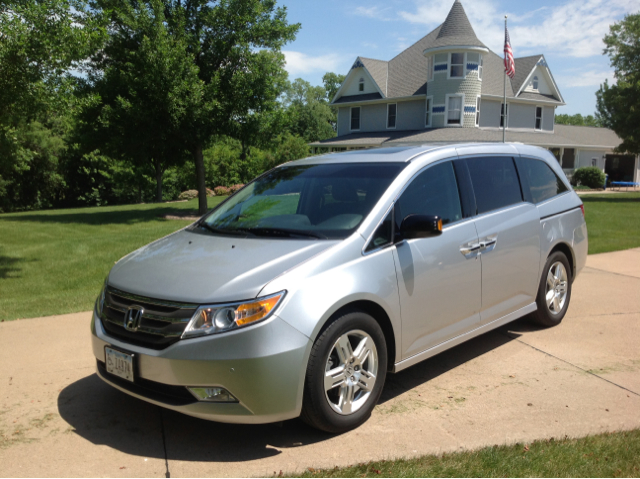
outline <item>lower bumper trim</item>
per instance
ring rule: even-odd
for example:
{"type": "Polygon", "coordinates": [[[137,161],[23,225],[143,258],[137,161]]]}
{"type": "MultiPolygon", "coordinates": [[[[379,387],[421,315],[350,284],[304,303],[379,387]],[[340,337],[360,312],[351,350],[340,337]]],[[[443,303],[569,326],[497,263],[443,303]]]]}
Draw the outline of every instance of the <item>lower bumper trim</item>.
{"type": "Polygon", "coordinates": [[[136,378],[134,383],[118,377],[107,372],[106,367],[104,362],[97,360],[97,368],[101,376],[121,388],[134,394],[156,402],[172,406],[182,406],[198,402],[194,396],[184,386],[172,386],[141,378],[136,378]]]}

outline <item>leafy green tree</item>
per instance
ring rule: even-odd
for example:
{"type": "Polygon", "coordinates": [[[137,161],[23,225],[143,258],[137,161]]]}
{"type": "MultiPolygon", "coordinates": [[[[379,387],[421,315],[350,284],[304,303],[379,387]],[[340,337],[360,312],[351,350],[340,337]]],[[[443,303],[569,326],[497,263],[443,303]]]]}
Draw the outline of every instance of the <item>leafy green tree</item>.
{"type": "Polygon", "coordinates": [[[64,133],[62,127],[72,108],[73,78],[66,73],[77,66],[100,41],[104,35],[104,31],[91,22],[82,24],[79,12],[84,4],[79,0],[39,0],[39,1],[0,2],[0,205],[6,209],[30,207],[30,200],[42,207],[50,203],[44,198],[52,194],[50,186],[57,183],[54,169],[63,145],[53,137],[64,133]],[[27,188],[20,182],[31,181],[27,188]]]}
{"type": "Polygon", "coordinates": [[[335,119],[335,113],[329,105],[325,88],[321,86],[312,86],[308,81],[297,79],[289,85],[285,92],[283,102],[288,111],[289,130],[292,134],[301,136],[308,142],[316,141],[331,138],[336,135],[334,127],[335,119]]]}
{"type": "Polygon", "coordinates": [[[161,0],[151,0],[145,3],[121,4],[119,9],[111,12],[112,21],[122,27],[112,30],[107,45],[92,57],[86,89],[90,96],[82,115],[83,125],[91,131],[86,136],[91,138],[89,151],[97,148],[117,158],[131,162],[136,166],[150,170],[156,183],[156,202],[163,200],[163,176],[167,169],[183,163],[187,157],[183,136],[203,96],[203,86],[184,35],[170,35],[164,13],[164,5],[161,0]]]}
{"type": "Polygon", "coordinates": [[[338,90],[344,81],[346,77],[345,75],[333,73],[334,72],[326,72],[322,79],[325,90],[327,95],[327,99],[329,103],[333,100],[338,90]]]}
{"type": "Polygon", "coordinates": [[[588,115],[584,117],[580,114],[571,115],[565,114],[556,114],[555,117],[555,123],[558,124],[580,126],[584,126],[601,127],[602,125],[600,121],[592,115],[588,115]]]}
{"type": "Polygon", "coordinates": [[[615,83],[611,85],[606,80],[597,93],[597,117],[605,127],[611,128],[623,140],[617,151],[635,154],[640,154],[640,13],[627,15],[622,21],[611,26],[609,34],[604,37],[605,48],[603,52],[609,56],[610,63],[614,70],[615,83]]]}

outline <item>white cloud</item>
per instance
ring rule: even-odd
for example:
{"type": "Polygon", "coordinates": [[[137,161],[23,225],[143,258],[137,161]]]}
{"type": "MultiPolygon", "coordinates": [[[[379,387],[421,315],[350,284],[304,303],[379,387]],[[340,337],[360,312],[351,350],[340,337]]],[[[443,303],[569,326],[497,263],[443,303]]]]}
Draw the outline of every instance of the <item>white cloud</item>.
{"type": "Polygon", "coordinates": [[[346,60],[339,55],[335,53],[316,56],[309,55],[298,51],[283,51],[286,63],[285,68],[290,75],[306,74],[318,71],[326,72],[327,71],[337,71],[346,60]]]}
{"type": "Polygon", "coordinates": [[[385,21],[389,21],[394,19],[393,13],[390,13],[391,7],[381,8],[383,7],[375,6],[368,7],[358,6],[352,13],[358,16],[362,16],[366,17],[385,21]]]}
{"type": "Polygon", "coordinates": [[[613,71],[599,70],[590,70],[588,71],[574,71],[569,75],[562,75],[557,78],[557,82],[560,87],[598,87],[607,79],[611,85],[614,81],[613,71]]]}
{"type": "MultiPolygon", "coordinates": [[[[504,37],[504,15],[509,14],[509,30],[514,53],[518,56],[535,53],[551,53],[573,57],[585,57],[602,54],[603,47],[602,38],[609,30],[609,25],[621,19],[625,13],[635,12],[638,5],[637,0],[569,0],[552,7],[544,7],[518,14],[500,10],[496,0],[466,1],[463,5],[478,38],[498,54],[502,53],[504,37]]],[[[414,11],[400,11],[399,16],[408,22],[426,25],[434,28],[444,21],[451,7],[451,3],[437,0],[414,0],[415,7],[414,11]]]]}

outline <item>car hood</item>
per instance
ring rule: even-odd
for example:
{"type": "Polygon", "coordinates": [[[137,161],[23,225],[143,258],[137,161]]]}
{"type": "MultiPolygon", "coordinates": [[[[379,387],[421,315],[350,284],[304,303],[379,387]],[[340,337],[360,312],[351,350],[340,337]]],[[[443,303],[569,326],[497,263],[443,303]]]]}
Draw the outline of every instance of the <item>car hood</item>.
{"type": "Polygon", "coordinates": [[[109,274],[108,284],[113,287],[134,294],[151,298],[193,303],[217,303],[255,298],[265,285],[279,275],[339,242],[334,240],[306,240],[275,238],[244,238],[232,236],[221,236],[202,231],[185,229],[153,242],[118,261],[109,274]]]}

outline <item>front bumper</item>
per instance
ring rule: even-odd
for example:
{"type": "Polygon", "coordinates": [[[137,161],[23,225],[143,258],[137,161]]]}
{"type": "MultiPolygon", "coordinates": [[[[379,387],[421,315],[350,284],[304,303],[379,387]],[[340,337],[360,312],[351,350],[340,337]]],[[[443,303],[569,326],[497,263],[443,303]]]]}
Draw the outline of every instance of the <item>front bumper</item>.
{"type": "Polygon", "coordinates": [[[294,328],[275,316],[264,322],[242,330],[206,337],[181,340],[162,350],[154,350],[130,344],[107,336],[100,320],[94,312],[91,326],[93,351],[98,363],[97,373],[104,381],[128,394],[151,403],[195,417],[222,422],[251,424],[275,422],[300,416],[305,371],[311,344],[309,339],[294,328]],[[105,346],[135,354],[135,384],[109,375],[101,365],[105,360],[105,346]],[[200,402],[190,399],[185,386],[218,386],[226,389],[238,399],[239,403],[222,403],[200,402]]]}

